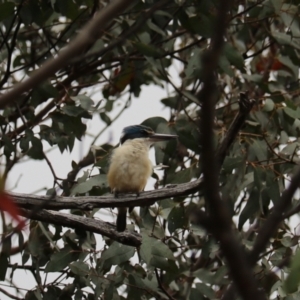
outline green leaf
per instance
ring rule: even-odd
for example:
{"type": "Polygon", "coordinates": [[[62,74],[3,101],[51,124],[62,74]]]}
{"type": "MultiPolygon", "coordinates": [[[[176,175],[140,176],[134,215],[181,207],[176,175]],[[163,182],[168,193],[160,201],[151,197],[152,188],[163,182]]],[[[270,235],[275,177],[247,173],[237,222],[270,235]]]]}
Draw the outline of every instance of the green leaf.
{"type": "Polygon", "coordinates": [[[137,286],[142,287],[138,289],[134,288],[130,288],[126,297],[128,299],[132,300],[136,300],[147,299],[144,297],[145,291],[144,293],[143,289],[147,290],[146,289],[144,286],[142,279],[137,276],[134,274],[129,274],[128,279],[130,287],[131,286],[137,286]]]}
{"type": "MultiPolygon", "coordinates": [[[[283,55],[278,58],[278,59],[280,63],[281,63],[288,68],[291,74],[296,78],[297,78],[298,74],[298,68],[294,63],[288,56],[283,56],[283,55]]],[[[277,87],[278,86],[278,82],[276,82],[277,87]]],[[[299,35],[300,37],[300,33],[299,31],[299,35]]]]}
{"type": "Polygon", "coordinates": [[[165,37],[166,35],[166,33],[158,26],[151,21],[151,19],[148,19],[147,22],[148,27],[152,30],[158,33],[162,36],[165,37]]]}
{"type": "Polygon", "coordinates": [[[222,55],[221,57],[220,55],[219,62],[219,67],[228,75],[232,77],[233,75],[234,77],[234,73],[230,63],[226,56],[222,55]]]}
{"type": "Polygon", "coordinates": [[[161,99],[161,101],[164,105],[174,109],[177,109],[180,102],[180,104],[182,104],[182,100],[181,102],[177,96],[173,96],[175,97],[170,97],[161,99]]]}
{"type": "Polygon", "coordinates": [[[241,213],[239,219],[238,225],[238,229],[241,230],[243,226],[248,219],[253,217],[253,215],[259,211],[260,207],[260,195],[259,191],[255,188],[254,188],[251,193],[245,207],[244,208],[241,213]]]}
{"type": "Polygon", "coordinates": [[[189,299],[190,300],[203,300],[208,298],[204,298],[204,297],[201,292],[197,289],[196,288],[192,288],[190,292],[189,299]]]}
{"type": "Polygon", "coordinates": [[[207,285],[203,283],[196,283],[196,288],[201,294],[202,295],[207,297],[207,299],[215,299],[215,293],[213,289],[207,285]]]}
{"type": "Polygon", "coordinates": [[[12,17],[13,15],[15,6],[13,2],[6,2],[1,4],[0,5],[0,22],[1,22],[9,17],[12,17]]]}
{"type": "Polygon", "coordinates": [[[237,157],[226,157],[225,159],[222,167],[223,167],[225,171],[229,173],[236,168],[240,167],[245,161],[245,158],[239,156],[237,157]]]}
{"type": "Polygon", "coordinates": [[[150,260],[151,260],[152,256],[151,252],[153,244],[156,242],[156,239],[149,237],[148,233],[144,230],[142,230],[142,244],[140,248],[140,253],[142,260],[148,264],[149,264],[150,260]]]}
{"type": "Polygon", "coordinates": [[[270,2],[273,6],[274,8],[276,13],[279,13],[282,8],[283,2],[283,0],[270,0],[270,2]]]}
{"type": "Polygon", "coordinates": [[[169,184],[177,184],[189,182],[193,177],[193,170],[192,168],[189,168],[182,170],[172,174],[170,174],[168,175],[166,183],[169,184]]]}
{"type": "Polygon", "coordinates": [[[161,117],[151,117],[153,118],[149,118],[142,122],[141,125],[147,126],[151,128],[156,132],[157,130],[157,128],[161,123],[166,124],[168,123],[166,119],[161,117]]]}
{"type": "Polygon", "coordinates": [[[57,139],[57,144],[60,151],[62,154],[68,147],[68,137],[66,136],[61,136],[61,137],[57,139]]]}
{"type": "Polygon", "coordinates": [[[70,116],[74,116],[74,117],[78,116],[84,112],[85,110],[81,107],[76,106],[72,105],[65,105],[62,107],[62,111],[66,114],[70,116]]]}
{"type": "Polygon", "coordinates": [[[207,16],[204,14],[199,14],[196,16],[191,16],[189,19],[189,23],[191,27],[192,31],[201,36],[206,38],[210,38],[213,32],[212,27],[214,23],[214,18],[212,18],[212,15],[207,16]],[[199,25],[200,23],[200,27],[199,25]]]}
{"type": "Polygon", "coordinates": [[[82,118],[91,118],[91,115],[87,113],[83,116],[76,116],[78,117],[69,116],[63,113],[56,111],[55,112],[51,114],[51,115],[53,122],[52,128],[57,131],[61,135],[58,135],[57,140],[58,146],[63,148],[61,149],[65,149],[68,145],[67,140],[68,140],[68,136],[72,136],[73,138],[74,134],[76,138],[80,140],[86,129],[86,125],[82,123],[82,118]],[[60,146],[59,143],[64,143],[60,146]]]}
{"type": "Polygon", "coordinates": [[[287,248],[295,245],[295,244],[290,236],[285,236],[287,237],[282,238],[280,241],[283,246],[287,248]]]}
{"type": "Polygon", "coordinates": [[[104,296],[103,299],[119,300],[120,298],[118,294],[118,292],[114,284],[115,283],[111,283],[105,290],[104,292],[104,296]]]}
{"type": "Polygon", "coordinates": [[[60,251],[55,253],[51,256],[50,260],[45,269],[45,272],[55,272],[63,270],[66,267],[72,262],[78,259],[80,253],[79,252],[75,252],[71,247],[67,246],[60,251]]]}
{"type": "Polygon", "coordinates": [[[198,98],[191,93],[187,91],[181,91],[182,94],[191,101],[198,105],[200,105],[198,98]]]}
{"type": "Polygon", "coordinates": [[[22,150],[22,152],[27,152],[29,148],[29,146],[30,138],[26,135],[20,139],[20,147],[22,150]]]}
{"type": "Polygon", "coordinates": [[[135,252],[135,248],[130,246],[124,245],[117,242],[113,242],[108,249],[107,249],[102,253],[101,260],[107,268],[107,266],[109,267],[113,265],[119,265],[127,261],[133,256],[135,252]]]}
{"type": "Polygon", "coordinates": [[[88,111],[92,109],[94,105],[94,101],[89,97],[85,95],[77,95],[79,96],[75,96],[69,97],[72,99],[80,102],[80,106],[85,110],[88,111]]]}
{"type": "Polygon", "coordinates": [[[175,260],[173,253],[166,244],[165,244],[159,240],[156,240],[154,244],[152,246],[151,253],[153,257],[160,257],[165,259],[175,260]]]}
{"type": "Polygon", "coordinates": [[[284,146],[280,152],[285,155],[294,155],[295,152],[298,147],[299,149],[300,144],[296,142],[288,144],[285,148],[284,146]]]}
{"type": "Polygon", "coordinates": [[[43,84],[35,88],[32,93],[31,104],[32,105],[35,107],[36,107],[40,104],[46,101],[50,98],[54,98],[57,97],[58,93],[58,91],[54,88],[52,84],[48,82],[46,82],[43,84]]]}
{"type": "Polygon", "coordinates": [[[44,292],[43,296],[43,300],[55,300],[61,298],[59,297],[61,294],[61,289],[56,286],[52,285],[51,285],[47,286],[47,288],[46,292],[44,292]]]}
{"type": "Polygon", "coordinates": [[[255,154],[255,155],[259,161],[263,161],[267,159],[267,149],[265,141],[255,139],[252,144],[251,147],[251,152],[252,150],[255,154]]]}
{"type": "Polygon", "coordinates": [[[287,133],[286,132],[282,130],[281,132],[280,130],[280,136],[279,143],[281,144],[285,144],[289,141],[289,137],[287,133]]]}
{"type": "Polygon", "coordinates": [[[138,51],[142,54],[146,56],[157,58],[157,57],[161,57],[163,55],[163,51],[162,51],[156,47],[148,44],[144,44],[139,42],[134,42],[134,44],[138,51]]]}
{"type": "Polygon", "coordinates": [[[64,15],[72,20],[76,18],[80,12],[79,8],[77,4],[71,0],[65,0],[63,1],[57,1],[57,4],[62,15],[64,15]]]}
{"type": "MultiPolygon", "coordinates": [[[[35,290],[31,291],[29,291],[26,293],[25,300],[42,300],[40,292],[41,291],[35,290]]],[[[50,300],[52,300],[51,298],[50,300]]]]}
{"type": "Polygon", "coordinates": [[[33,227],[31,229],[28,242],[28,250],[30,254],[34,257],[39,259],[39,265],[42,266],[46,264],[49,260],[49,257],[53,250],[52,250],[49,242],[41,230],[40,226],[36,222],[33,227]]]}
{"type": "Polygon", "coordinates": [[[229,62],[233,65],[238,69],[243,72],[245,71],[244,64],[244,59],[241,53],[242,52],[237,51],[230,43],[225,43],[223,51],[224,53],[229,62]]]}
{"type": "Polygon", "coordinates": [[[289,293],[293,293],[297,291],[299,286],[300,280],[300,250],[298,249],[292,260],[290,271],[287,278],[284,283],[284,287],[286,292],[289,293]]]}
{"type": "Polygon", "coordinates": [[[185,29],[194,34],[198,34],[201,36],[210,38],[212,33],[212,25],[214,21],[211,15],[209,16],[208,16],[204,14],[197,14],[197,16],[190,16],[185,12],[183,8],[177,13],[178,19],[179,17],[180,22],[185,29]]]}
{"type": "Polygon", "coordinates": [[[188,224],[188,220],[186,212],[184,207],[180,206],[179,207],[175,206],[171,211],[169,215],[168,216],[168,230],[169,230],[171,234],[177,229],[179,228],[183,229],[187,228],[188,224]]]}
{"type": "Polygon", "coordinates": [[[252,74],[250,75],[246,74],[242,74],[243,78],[247,80],[248,81],[256,83],[261,83],[261,82],[263,79],[263,75],[257,74],[252,74]]]}
{"type": "Polygon", "coordinates": [[[254,179],[254,173],[252,172],[250,172],[246,174],[245,175],[243,179],[242,186],[241,184],[241,189],[242,189],[253,183],[254,179]]]}
{"type": "Polygon", "coordinates": [[[4,153],[6,157],[10,157],[11,155],[14,151],[14,146],[11,140],[8,136],[4,135],[2,136],[2,140],[4,144],[4,153]]]}
{"type": "Polygon", "coordinates": [[[102,174],[99,174],[88,179],[87,181],[79,183],[80,184],[75,185],[73,189],[71,191],[71,195],[82,194],[86,193],[92,189],[94,187],[106,188],[107,186],[107,179],[106,175],[102,174]]]}
{"type": "Polygon", "coordinates": [[[71,263],[69,266],[72,272],[77,275],[84,276],[89,274],[89,266],[85,263],[81,261],[78,261],[71,263]]]}
{"type": "Polygon", "coordinates": [[[195,76],[198,74],[200,74],[202,66],[202,63],[200,58],[202,53],[200,49],[195,49],[191,55],[191,57],[189,57],[187,67],[186,65],[185,72],[186,76],[189,77],[195,76]]]}
{"type": "Polygon", "coordinates": [[[294,119],[296,119],[300,118],[300,110],[299,112],[298,107],[296,110],[292,109],[289,107],[284,107],[283,110],[287,115],[294,119]]]}
{"type": "Polygon", "coordinates": [[[31,139],[32,146],[27,153],[27,155],[34,159],[36,159],[40,160],[44,159],[43,146],[41,140],[33,136],[31,139]]]}
{"type": "Polygon", "coordinates": [[[184,115],[179,115],[176,120],[175,126],[175,130],[179,137],[178,138],[180,142],[181,143],[186,147],[197,153],[201,152],[200,151],[200,147],[198,142],[197,141],[199,137],[197,125],[189,119],[184,115]]]}
{"type": "Polygon", "coordinates": [[[263,107],[263,111],[269,112],[274,110],[275,106],[274,102],[270,99],[266,99],[263,107]]]}
{"type": "Polygon", "coordinates": [[[280,45],[285,45],[290,46],[298,50],[300,50],[300,46],[296,39],[292,39],[294,38],[290,35],[277,31],[273,32],[272,31],[272,35],[278,43],[280,45]]]}
{"type": "Polygon", "coordinates": [[[267,192],[270,198],[274,204],[278,202],[280,198],[280,191],[278,178],[275,175],[273,171],[268,171],[267,174],[266,180],[266,184],[267,192]]]}

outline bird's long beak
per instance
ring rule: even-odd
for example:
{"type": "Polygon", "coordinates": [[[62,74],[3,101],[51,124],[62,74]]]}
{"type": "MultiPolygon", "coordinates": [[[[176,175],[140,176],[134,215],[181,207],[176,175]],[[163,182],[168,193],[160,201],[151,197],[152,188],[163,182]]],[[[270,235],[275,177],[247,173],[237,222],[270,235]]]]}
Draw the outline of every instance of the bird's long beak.
{"type": "Polygon", "coordinates": [[[167,141],[172,139],[176,139],[178,137],[177,135],[165,134],[158,134],[156,133],[152,135],[149,138],[149,140],[152,142],[167,141]]]}

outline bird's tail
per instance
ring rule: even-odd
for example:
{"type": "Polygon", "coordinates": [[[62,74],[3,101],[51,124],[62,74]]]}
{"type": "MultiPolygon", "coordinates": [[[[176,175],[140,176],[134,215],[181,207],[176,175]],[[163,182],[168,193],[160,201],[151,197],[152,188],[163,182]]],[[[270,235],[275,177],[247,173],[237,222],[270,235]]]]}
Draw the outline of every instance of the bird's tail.
{"type": "Polygon", "coordinates": [[[118,213],[116,223],[117,231],[121,232],[125,231],[126,227],[127,208],[125,207],[122,207],[118,208],[118,213]]]}

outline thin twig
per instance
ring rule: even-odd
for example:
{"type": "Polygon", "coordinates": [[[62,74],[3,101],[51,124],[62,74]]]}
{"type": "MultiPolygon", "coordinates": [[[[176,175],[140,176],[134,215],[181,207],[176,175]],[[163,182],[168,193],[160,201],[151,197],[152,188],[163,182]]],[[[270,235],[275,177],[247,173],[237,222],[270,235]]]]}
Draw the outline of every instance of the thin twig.
{"type": "Polygon", "coordinates": [[[22,300],[24,298],[20,298],[11,294],[5,290],[0,287],[0,292],[4,294],[12,299],[18,300],[22,300]]]}
{"type": "Polygon", "coordinates": [[[162,291],[168,298],[168,299],[173,300],[177,300],[173,297],[172,297],[164,287],[159,276],[157,268],[155,268],[155,272],[157,280],[159,287],[162,291]]]}
{"type": "Polygon", "coordinates": [[[47,163],[54,178],[54,182],[61,188],[62,188],[62,185],[57,181],[60,180],[64,180],[61,178],[57,177],[57,176],[51,162],[50,161],[44,152],[43,151],[43,155],[46,162],[47,163]]]}

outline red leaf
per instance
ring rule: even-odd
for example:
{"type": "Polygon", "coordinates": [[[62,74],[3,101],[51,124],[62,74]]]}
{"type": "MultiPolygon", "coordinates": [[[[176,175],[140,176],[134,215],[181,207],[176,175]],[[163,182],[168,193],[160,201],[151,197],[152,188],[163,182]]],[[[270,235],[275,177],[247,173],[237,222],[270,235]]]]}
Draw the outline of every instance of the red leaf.
{"type": "Polygon", "coordinates": [[[20,213],[19,209],[14,202],[11,196],[10,196],[3,191],[1,192],[0,193],[0,210],[2,210],[8,212],[18,223],[18,224],[17,228],[20,230],[24,227],[25,223],[23,222],[25,221],[20,218],[20,213]]]}

